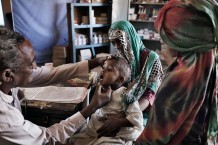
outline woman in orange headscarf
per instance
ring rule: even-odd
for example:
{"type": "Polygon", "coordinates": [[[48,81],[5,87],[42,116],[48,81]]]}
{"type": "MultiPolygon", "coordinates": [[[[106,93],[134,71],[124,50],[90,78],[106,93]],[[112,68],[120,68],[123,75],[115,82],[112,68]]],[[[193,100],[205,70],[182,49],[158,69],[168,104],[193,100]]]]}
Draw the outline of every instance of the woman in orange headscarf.
{"type": "Polygon", "coordinates": [[[177,59],[169,67],[164,79],[156,95],[155,101],[150,113],[148,123],[146,127],[136,142],[136,144],[142,144],[161,145],[165,144],[170,145],[187,145],[206,144],[207,138],[209,136],[215,139],[217,136],[218,130],[217,107],[217,97],[215,92],[216,70],[216,50],[218,43],[218,6],[216,2],[211,0],[171,0],[162,8],[155,23],[156,30],[159,32],[162,39],[166,46],[176,54],[177,59]]]}

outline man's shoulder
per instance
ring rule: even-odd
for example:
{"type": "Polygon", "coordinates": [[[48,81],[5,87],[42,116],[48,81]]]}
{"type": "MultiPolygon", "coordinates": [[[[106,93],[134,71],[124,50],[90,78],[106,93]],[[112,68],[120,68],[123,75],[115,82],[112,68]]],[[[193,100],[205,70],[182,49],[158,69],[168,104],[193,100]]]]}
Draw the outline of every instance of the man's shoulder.
{"type": "Polygon", "coordinates": [[[0,106],[1,104],[0,111],[0,131],[2,131],[8,128],[12,128],[17,126],[21,126],[23,124],[24,120],[24,118],[20,111],[14,107],[9,105],[2,101],[0,101],[0,106]]]}

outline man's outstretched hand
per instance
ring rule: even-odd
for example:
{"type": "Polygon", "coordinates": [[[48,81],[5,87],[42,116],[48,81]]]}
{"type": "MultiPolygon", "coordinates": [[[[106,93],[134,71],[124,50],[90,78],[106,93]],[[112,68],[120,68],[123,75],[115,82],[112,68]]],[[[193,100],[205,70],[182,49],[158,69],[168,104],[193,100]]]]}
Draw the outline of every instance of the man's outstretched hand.
{"type": "Polygon", "coordinates": [[[105,87],[103,93],[102,91],[102,87],[101,85],[97,85],[94,95],[89,105],[81,111],[80,112],[83,116],[84,118],[88,118],[90,116],[99,108],[100,108],[108,103],[111,99],[111,93],[112,91],[109,85],[106,89],[105,87]]]}

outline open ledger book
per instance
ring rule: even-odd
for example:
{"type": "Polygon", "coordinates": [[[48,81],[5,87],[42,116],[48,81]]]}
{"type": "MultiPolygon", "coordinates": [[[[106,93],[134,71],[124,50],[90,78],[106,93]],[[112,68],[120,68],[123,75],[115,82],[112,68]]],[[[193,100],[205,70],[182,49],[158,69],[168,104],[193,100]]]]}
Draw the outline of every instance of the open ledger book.
{"type": "Polygon", "coordinates": [[[87,88],[83,87],[65,87],[51,86],[48,86],[44,87],[26,88],[21,88],[21,89],[24,93],[26,99],[29,100],[47,101],[50,102],[67,103],[79,103],[83,101],[87,95],[89,91],[87,88]]]}

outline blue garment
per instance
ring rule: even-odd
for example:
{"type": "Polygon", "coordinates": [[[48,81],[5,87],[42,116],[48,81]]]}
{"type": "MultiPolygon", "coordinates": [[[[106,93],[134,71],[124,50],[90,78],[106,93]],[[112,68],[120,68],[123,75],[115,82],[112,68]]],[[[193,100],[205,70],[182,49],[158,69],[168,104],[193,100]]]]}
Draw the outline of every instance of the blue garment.
{"type": "Polygon", "coordinates": [[[52,56],[52,47],[56,45],[68,45],[68,33],[66,3],[74,2],[76,0],[27,0],[29,1],[23,0],[11,0],[12,8],[14,28],[15,31],[19,32],[24,35],[28,39],[29,39],[32,44],[35,51],[35,59],[37,63],[42,63],[51,62],[52,56]]]}

